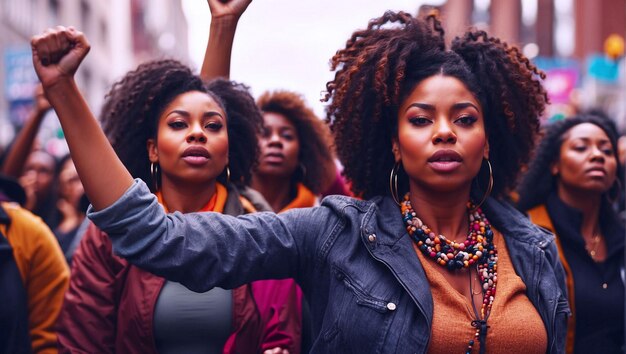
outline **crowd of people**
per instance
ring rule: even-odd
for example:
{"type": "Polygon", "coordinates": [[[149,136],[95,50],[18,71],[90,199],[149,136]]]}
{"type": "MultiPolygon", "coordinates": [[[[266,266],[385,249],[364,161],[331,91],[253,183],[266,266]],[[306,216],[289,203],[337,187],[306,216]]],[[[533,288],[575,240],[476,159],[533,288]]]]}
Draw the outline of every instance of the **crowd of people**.
{"type": "Polygon", "coordinates": [[[281,88],[261,94],[256,102],[246,84],[230,81],[230,59],[237,23],[252,0],[208,0],[213,20],[201,73],[173,59],[143,62],[113,85],[96,120],[73,79],[91,46],[78,29],[58,26],[32,38],[33,64],[40,81],[32,114],[3,159],[0,180],[0,245],[3,318],[0,335],[0,351],[10,353],[345,353],[624,353],[624,190],[620,182],[624,175],[618,130],[610,118],[596,110],[544,126],[539,122],[549,101],[541,80],[546,77],[519,50],[480,30],[470,30],[447,45],[442,24],[435,15],[420,17],[389,11],[354,33],[330,61],[334,79],[326,84],[326,122],[318,118],[300,94],[281,88]],[[44,114],[54,108],[64,131],[71,154],[58,160],[39,147],[36,136],[44,114]]]}

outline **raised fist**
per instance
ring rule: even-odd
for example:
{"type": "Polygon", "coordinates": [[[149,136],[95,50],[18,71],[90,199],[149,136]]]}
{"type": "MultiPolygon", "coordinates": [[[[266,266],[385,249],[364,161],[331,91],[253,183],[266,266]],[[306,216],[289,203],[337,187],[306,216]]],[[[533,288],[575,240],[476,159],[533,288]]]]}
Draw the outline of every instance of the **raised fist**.
{"type": "Polygon", "coordinates": [[[80,32],[71,27],[58,26],[47,30],[43,33],[35,36],[31,39],[31,44],[34,68],[45,90],[54,86],[60,81],[67,79],[72,79],[80,64],[90,50],[90,46],[85,36],[80,32]]]}

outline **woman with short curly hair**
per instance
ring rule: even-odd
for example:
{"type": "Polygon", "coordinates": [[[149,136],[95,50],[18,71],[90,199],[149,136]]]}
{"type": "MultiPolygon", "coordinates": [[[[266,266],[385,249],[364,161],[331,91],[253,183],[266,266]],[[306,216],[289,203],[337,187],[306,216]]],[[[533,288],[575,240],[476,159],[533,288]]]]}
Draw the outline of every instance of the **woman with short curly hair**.
{"type": "MultiPolygon", "coordinates": [[[[159,60],[142,64],[115,84],[107,96],[101,115],[102,126],[123,164],[134,177],[145,181],[165,211],[185,213],[210,210],[231,215],[270,209],[259,195],[244,186],[249,183],[258,152],[257,137],[262,126],[262,117],[246,87],[230,81],[216,80],[206,84],[186,66],[175,60],[159,60]]],[[[59,322],[59,345],[63,350],[87,352],[162,353],[229,353],[260,352],[265,349],[291,349],[289,340],[281,332],[262,320],[251,284],[245,284],[231,290],[216,288],[198,294],[176,283],[141,270],[113,254],[108,235],[91,224],[73,258],[72,278],[59,322]]]]}
{"type": "MultiPolygon", "coordinates": [[[[87,152],[75,146],[83,141],[100,139],[96,128],[90,136],[67,134],[84,178],[94,183],[105,179],[96,171],[111,170],[109,193],[85,185],[94,208],[88,216],[110,234],[116,251],[131,262],[200,291],[219,285],[233,286],[257,279],[294,277],[310,301],[314,336],[312,353],[399,353],[452,352],[563,353],[568,310],[563,272],[552,236],[532,224],[505,200],[523,163],[529,159],[537,127],[547,99],[539,80],[542,75],[519,51],[480,31],[471,31],[453,41],[450,49],[446,49],[441,25],[435,18],[419,19],[403,12],[388,12],[354,34],[332,59],[335,79],[327,84],[329,106],[327,112],[335,138],[336,147],[354,191],[366,200],[337,196],[325,198],[320,207],[287,211],[278,215],[266,213],[231,218],[215,213],[168,216],[156,206],[142,181],[133,181],[101,139],[87,152]],[[104,159],[95,167],[85,155],[100,153],[104,159]]],[[[33,39],[35,68],[63,124],[74,133],[95,126],[87,110],[77,103],[71,74],[84,56],[87,43],[83,36],[69,31],[59,31],[33,39]],[[56,36],[67,38],[71,45],[55,48],[56,36]],[[59,53],[70,52],[59,61],[59,53]],[[56,68],[70,67],[59,73],[56,68]],[[68,103],[60,97],[72,97],[68,103]]]]}
{"type": "Polygon", "coordinates": [[[335,166],[331,148],[332,144],[327,127],[305,103],[303,98],[297,93],[283,90],[263,93],[257,100],[257,104],[263,113],[264,121],[264,131],[259,138],[261,151],[259,163],[254,172],[251,186],[262,194],[276,212],[297,207],[309,207],[316,204],[316,196],[322,193],[332,182],[335,177],[335,166]]]}
{"type": "Polygon", "coordinates": [[[573,313],[568,322],[567,353],[616,353],[622,350],[624,343],[624,285],[622,276],[624,269],[624,228],[612,206],[623,191],[619,178],[622,167],[618,159],[616,131],[609,118],[590,114],[581,114],[552,124],[546,128],[546,132],[518,189],[519,195],[518,207],[529,215],[531,221],[551,231],[556,235],[560,259],[565,268],[570,305],[573,313]]]}

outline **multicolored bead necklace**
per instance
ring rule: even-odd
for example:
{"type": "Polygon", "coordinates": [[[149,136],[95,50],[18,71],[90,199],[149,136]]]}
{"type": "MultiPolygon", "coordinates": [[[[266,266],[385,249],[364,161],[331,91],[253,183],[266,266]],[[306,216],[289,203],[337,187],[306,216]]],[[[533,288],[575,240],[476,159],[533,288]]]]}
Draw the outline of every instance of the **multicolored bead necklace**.
{"type": "Polygon", "coordinates": [[[417,217],[410,201],[410,194],[407,193],[401,205],[401,212],[409,235],[424,255],[450,271],[467,268],[475,264],[483,292],[483,301],[480,314],[474,309],[477,319],[471,322],[476,331],[474,338],[469,341],[466,353],[471,353],[475,340],[479,340],[481,347],[481,354],[485,349],[486,334],[488,327],[486,323],[490,313],[496,292],[497,278],[497,250],[493,241],[494,235],[489,222],[480,208],[476,208],[470,201],[467,206],[469,217],[469,231],[466,240],[460,243],[447,239],[444,235],[437,235],[417,217]]]}

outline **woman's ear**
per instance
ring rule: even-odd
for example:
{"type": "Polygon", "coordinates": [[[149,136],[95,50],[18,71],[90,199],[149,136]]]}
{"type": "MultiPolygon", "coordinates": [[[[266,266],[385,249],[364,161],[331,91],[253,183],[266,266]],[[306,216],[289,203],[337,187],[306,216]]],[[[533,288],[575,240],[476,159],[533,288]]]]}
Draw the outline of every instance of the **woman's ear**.
{"type": "Polygon", "coordinates": [[[393,152],[395,162],[397,162],[401,161],[401,156],[399,148],[399,144],[396,138],[393,138],[392,141],[392,154],[393,152]]]}
{"type": "Polygon", "coordinates": [[[157,163],[159,159],[158,158],[158,151],[156,141],[156,139],[148,139],[146,143],[146,146],[148,154],[149,159],[151,163],[157,163]]]}
{"type": "Polygon", "coordinates": [[[550,171],[553,176],[557,176],[559,172],[558,164],[557,162],[553,162],[550,167],[550,171]]]}

